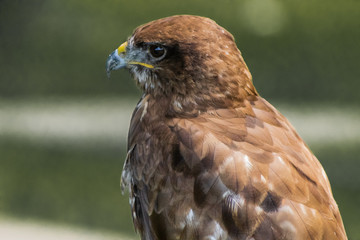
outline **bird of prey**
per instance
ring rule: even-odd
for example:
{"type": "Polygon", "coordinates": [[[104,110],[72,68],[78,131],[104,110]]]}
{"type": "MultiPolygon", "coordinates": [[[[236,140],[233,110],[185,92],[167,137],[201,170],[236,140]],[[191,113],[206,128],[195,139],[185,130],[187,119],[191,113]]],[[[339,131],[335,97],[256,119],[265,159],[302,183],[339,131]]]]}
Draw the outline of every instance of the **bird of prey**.
{"type": "Polygon", "coordinates": [[[188,15],[179,15],[156,20],[136,28],[127,41],[110,54],[106,64],[108,74],[113,70],[127,67],[143,94],[132,115],[128,137],[128,151],[122,175],[122,187],[129,189],[131,210],[135,228],[144,240],[200,239],[217,240],[233,239],[262,240],[347,239],[342,220],[326,174],[320,163],[284,116],[258,94],[253,84],[250,72],[230,33],[208,18],[188,15]]]}

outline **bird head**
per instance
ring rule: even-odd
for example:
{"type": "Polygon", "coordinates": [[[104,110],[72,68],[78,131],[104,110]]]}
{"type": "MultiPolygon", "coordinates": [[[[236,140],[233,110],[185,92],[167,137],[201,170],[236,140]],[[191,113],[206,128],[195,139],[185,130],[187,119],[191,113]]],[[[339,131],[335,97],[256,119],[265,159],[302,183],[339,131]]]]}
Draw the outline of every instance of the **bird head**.
{"type": "Polygon", "coordinates": [[[138,85],[145,93],[155,95],[185,97],[193,96],[195,98],[208,99],[229,98],[233,99],[242,97],[247,94],[257,94],[252,84],[251,75],[236,45],[232,35],[209,18],[186,15],[179,15],[156,20],[148,23],[137,28],[129,38],[109,55],[106,65],[108,76],[113,69],[128,68],[138,85]]]}

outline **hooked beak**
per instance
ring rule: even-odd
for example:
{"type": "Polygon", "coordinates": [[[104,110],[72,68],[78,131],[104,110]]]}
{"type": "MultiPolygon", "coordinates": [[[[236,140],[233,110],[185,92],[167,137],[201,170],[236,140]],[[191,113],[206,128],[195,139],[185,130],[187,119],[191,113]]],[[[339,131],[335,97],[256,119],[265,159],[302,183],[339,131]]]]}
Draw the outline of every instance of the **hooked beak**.
{"type": "Polygon", "coordinates": [[[110,74],[112,70],[117,70],[125,67],[127,64],[125,60],[125,56],[127,44],[127,42],[122,43],[117,49],[110,54],[107,60],[106,65],[106,70],[108,78],[110,78],[110,74]]]}
{"type": "MultiPolygon", "coordinates": [[[[107,76],[110,77],[111,70],[115,70],[123,68],[129,65],[140,65],[146,68],[150,69],[155,68],[154,66],[148,63],[144,62],[145,61],[143,57],[141,57],[137,59],[136,58],[136,55],[129,53],[132,51],[130,50],[128,55],[126,52],[128,44],[127,42],[122,43],[117,49],[110,54],[107,60],[106,64],[106,68],[107,76]],[[135,58],[135,59],[131,59],[131,58],[135,58]],[[129,55],[131,56],[126,56],[129,55]]],[[[142,56],[143,52],[140,52],[137,56],[142,56]]]]}

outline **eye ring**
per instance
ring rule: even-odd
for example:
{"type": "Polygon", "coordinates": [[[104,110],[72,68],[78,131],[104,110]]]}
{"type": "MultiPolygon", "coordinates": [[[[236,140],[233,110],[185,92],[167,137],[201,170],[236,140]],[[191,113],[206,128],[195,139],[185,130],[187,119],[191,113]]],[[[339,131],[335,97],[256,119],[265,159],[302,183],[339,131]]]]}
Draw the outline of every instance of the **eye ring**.
{"type": "Polygon", "coordinates": [[[148,50],[148,51],[152,58],[156,59],[154,60],[159,60],[163,59],[166,55],[167,54],[167,50],[164,46],[152,44],[153,45],[149,45],[148,50]]]}

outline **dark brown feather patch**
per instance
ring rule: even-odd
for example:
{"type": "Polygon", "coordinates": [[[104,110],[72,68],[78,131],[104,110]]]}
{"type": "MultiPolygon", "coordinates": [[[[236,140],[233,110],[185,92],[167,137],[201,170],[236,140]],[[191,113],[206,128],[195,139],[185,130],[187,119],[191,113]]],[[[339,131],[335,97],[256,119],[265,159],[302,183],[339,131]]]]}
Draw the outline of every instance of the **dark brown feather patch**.
{"type": "Polygon", "coordinates": [[[267,196],[265,198],[261,204],[262,205],[260,205],[265,212],[272,212],[277,211],[279,207],[281,204],[281,198],[275,195],[274,193],[268,192],[267,196]]]}

